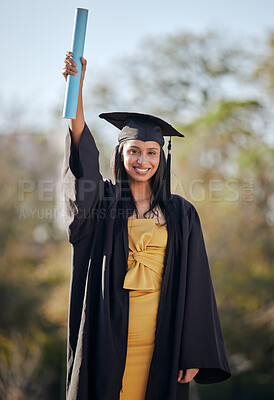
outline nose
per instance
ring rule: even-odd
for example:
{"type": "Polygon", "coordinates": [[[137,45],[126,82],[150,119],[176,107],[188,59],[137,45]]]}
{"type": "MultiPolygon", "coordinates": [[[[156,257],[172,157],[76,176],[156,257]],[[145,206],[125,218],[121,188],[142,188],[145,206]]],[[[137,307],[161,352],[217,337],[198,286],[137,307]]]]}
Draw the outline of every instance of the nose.
{"type": "Polygon", "coordinates": [[[140,153],[138,158],[138,162],[139,164],[146,163],[147,159],[146,155],[141,152],[140,153]]]}

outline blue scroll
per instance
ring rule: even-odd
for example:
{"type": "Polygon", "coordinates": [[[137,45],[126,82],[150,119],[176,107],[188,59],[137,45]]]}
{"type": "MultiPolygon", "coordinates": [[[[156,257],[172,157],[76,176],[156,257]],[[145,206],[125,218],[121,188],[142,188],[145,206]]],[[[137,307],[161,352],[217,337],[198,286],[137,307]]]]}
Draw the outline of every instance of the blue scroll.
{"type": "Polygon", "coordinates": [[[73,53],[73,59],[77,65],[76,67],[79,72],[75,75],[68,75],[67,78],[64,106],[63,113],[63,118],[68,118],[75,119],[76,115],[78,99],[80,82],[82,66],[81,59],[83,55],[86,32],[88,13],[88,9],[77,8],[75,12],[75,16],[71,50],[73,53]]]}

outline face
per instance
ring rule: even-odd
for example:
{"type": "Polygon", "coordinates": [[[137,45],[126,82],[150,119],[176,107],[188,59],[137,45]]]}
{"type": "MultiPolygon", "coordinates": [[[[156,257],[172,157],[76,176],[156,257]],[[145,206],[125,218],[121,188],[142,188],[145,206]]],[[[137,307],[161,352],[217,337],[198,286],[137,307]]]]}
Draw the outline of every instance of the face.
{"type": "Polygon", "coordinates": [[[123,149],[122,158],[126,172],[127,172],[129,180],[134,181],[138,181],[140,182],[149,180],[153,176],[157,170],[159,164],[160,158],[160,153],[161,147],[157,142],[153,141],[146,141],[146,142],[139,140],[127,140],[124,145],[123,149]]]}

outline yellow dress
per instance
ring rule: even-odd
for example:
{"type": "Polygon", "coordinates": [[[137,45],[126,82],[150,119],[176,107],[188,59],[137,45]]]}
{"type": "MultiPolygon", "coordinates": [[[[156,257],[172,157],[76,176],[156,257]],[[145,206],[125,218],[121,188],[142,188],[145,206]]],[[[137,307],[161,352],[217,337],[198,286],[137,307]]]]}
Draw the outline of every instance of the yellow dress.
{"type": "Polygon", "coordinates": [[[120,393],[120,400],[144,400],[151,360],[154,348],[154,343],[157,312],[162,280],[162,276],[167,238],[167,230],[166,226],[157,225],[153,219],[128,219],[128,226],[129,253],[128,260],[128,271],[125,277],[123,288],[129,290],[129,311],[128,342],[126,362],[123,378],[122,389],[120,393]]]}

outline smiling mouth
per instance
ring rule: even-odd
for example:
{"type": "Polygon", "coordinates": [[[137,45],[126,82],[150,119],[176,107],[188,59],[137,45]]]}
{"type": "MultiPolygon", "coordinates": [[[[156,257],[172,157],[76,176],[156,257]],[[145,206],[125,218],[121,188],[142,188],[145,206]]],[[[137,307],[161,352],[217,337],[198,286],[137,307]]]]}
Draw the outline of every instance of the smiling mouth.
{"type": "Polygon", "coordinates": [[[135,170],[139,173],[144,173],[148,172],[150,168],[143,169],[135,167],[133,167],[134,169],[135,170]]]}

